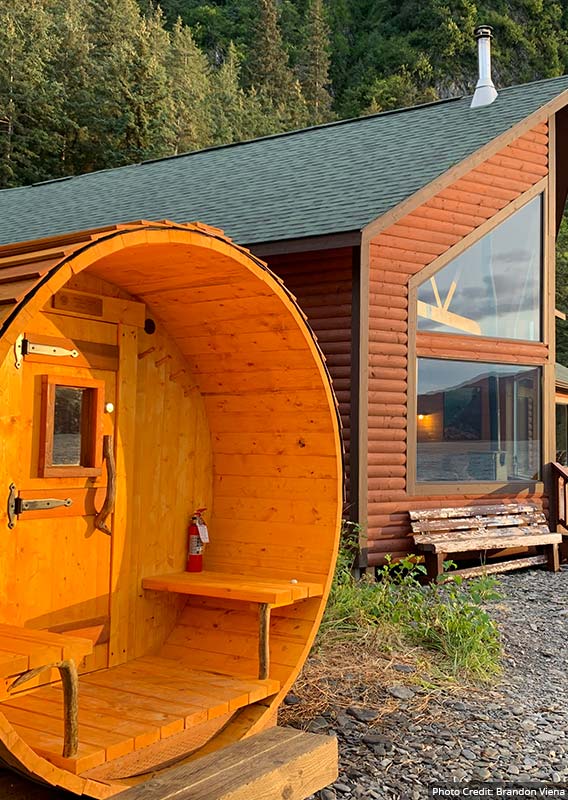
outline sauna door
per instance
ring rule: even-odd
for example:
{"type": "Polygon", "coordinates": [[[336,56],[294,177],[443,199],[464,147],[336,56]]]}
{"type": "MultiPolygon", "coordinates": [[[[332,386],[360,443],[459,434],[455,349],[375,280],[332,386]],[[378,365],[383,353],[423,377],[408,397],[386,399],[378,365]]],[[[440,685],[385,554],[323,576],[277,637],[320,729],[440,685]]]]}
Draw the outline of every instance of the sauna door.
{"type": "MultiPolygon", "coordinates": [[[[19,370],[21,383],[21,436],[12,451],[11,479],[16,487],[20,511],[10,535],[11,546],[15,548],[15,569],[11,579],[13,589],[3,616],[14,623],[92,637],[96,648],[88,668],[105,667],[108,661],[109,599],[111,556],[111,536],[95,527],[95,514],[104,504],[107,485],[107,465],[103,461],[103,435],[114,435],[118,355],[116,325],[52,313],[37,316],[24,333],[24,349],[19,370]]],[[[112,516],[106,523],[112,527],[112,516]]]]}

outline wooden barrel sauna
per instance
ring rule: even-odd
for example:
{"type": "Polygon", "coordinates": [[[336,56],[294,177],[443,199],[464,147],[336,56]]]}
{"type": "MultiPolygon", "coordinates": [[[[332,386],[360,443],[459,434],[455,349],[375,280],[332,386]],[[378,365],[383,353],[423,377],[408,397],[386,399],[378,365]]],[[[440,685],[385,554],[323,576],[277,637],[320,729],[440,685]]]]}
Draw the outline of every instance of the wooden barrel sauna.
{"type": "Polygon", "coordinates": [[[4,764],[37,781],[96,798],[111,796],[168,764],[205,753],[274,725],[276,710],[310,650],[325,605],[337,553],[342,497],[342,462],[337,409],[322,355],[295,300],[266,266],[215,229],[199,224],[139,222],[0,247],[0,472],[5,499],[0,510],[3,558],[0,573],[0,757],[4,764]],[[201,573],[185,573],[188,523],[193,510],[204,506],[210,536],[201,573]]]}

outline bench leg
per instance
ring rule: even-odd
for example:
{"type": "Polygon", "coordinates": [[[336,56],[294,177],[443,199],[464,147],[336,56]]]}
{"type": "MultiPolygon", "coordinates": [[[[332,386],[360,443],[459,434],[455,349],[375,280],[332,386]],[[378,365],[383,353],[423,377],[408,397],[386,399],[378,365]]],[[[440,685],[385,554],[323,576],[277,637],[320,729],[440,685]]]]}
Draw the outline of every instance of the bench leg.
{"type": "Polygon", "coordinates": [[[73,659],[69,659],[56,663],[48,664],[29,670],[21,674],[8,688],[9,692],[41,674],[43,671],[58,668],[61,677],[64,702],[64,743],[62,755],[65,759],[76,756],[78,749],[78,676],[77,668],[73,659]]]}
{"type": "Polygon", "coordinates": [[[547,558],[547,567],[549,571],[558,572],[560,568],[559,555],[559,550],[557,542],[552,544],[546,545],[544,547],[544,552],[547,558]]]}
{"type": "Polygon", "coordinates": [[[64,746],[62,754],[63,758],[71,758],[77,755],[78,747],[78,675],[76,666],[74,660],[68,659],[57,664],[61,676],[64,701],[64,746]]]}
{"type": "Polygon", "coordinates": [[[259,603],[259,679],[267,679],[269,675],[270,662],[269,647],[270,608],[269,603],[259,603]]]}
{"type": "Polygon", "coordinates": [[[442,553],[426,552],[424,555],[425,564],[427,572],[426,575],[427,582],[435,582],[439,575],[443,574],[443,565],[446,554],[442,553]]]}

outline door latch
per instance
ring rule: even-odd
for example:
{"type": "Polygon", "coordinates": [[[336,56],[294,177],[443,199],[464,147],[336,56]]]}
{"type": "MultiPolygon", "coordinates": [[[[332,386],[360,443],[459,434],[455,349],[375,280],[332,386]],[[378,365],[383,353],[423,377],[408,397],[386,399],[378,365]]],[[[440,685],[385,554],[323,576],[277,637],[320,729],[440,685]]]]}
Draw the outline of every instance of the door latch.
{"type": "Polygon", "coordinates": [[[8,509],[8,527],[12,530],[15,526],[18,516],[27,511],[47,510],[59,507],[69,507],[73,504],[71,498],[62,499],[58,498],[24,499],[17,496],[17,486],[13,483],[9,486],[8,509]]]}
{"type": "Polygon", "coordinates": [[[75,349],[70,349],[58,346],[47,344],[35,343],[28,339],[21,336],[16,341],[14,346],[15,356],[15,365],[18,370],[21,366],[22,358],[27,355],[43,355],[55,357],[64,357],[77,358],[80,353],[75,349]]]}

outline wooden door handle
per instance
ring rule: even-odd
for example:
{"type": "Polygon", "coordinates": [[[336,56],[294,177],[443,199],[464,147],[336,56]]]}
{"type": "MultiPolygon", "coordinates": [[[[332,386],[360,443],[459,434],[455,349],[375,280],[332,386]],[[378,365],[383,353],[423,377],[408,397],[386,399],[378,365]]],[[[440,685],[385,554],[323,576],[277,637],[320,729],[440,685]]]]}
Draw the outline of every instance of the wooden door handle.
{"type": "Polygon", "coordinates": [[[102,531],[111,537],[112,531],[106,524],[107,519],[113,511],[116,497],[116,470],[113,449],[113,435],[105,435],[103,438],[103,458],[106,462],[107,466],[107,483],[106,496],[102,507],[95,517],[95,528],[102,531]]]}

